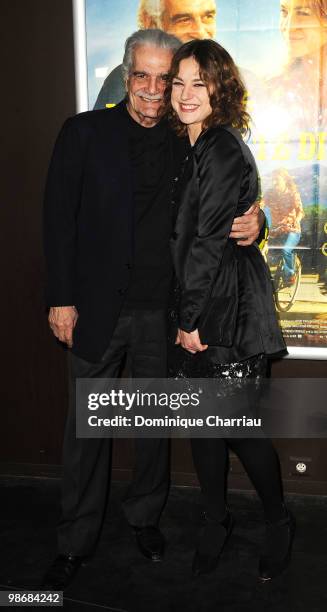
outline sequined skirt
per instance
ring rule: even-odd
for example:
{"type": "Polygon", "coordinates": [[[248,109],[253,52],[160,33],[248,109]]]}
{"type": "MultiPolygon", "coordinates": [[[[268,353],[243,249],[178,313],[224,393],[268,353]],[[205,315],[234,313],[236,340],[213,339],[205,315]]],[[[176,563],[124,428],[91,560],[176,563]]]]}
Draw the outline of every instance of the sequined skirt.
{"type": "Polygon", "coordinates": [[[258,379],[265,378],[267,374],[267,358],[265,354],[254,355],[249,358],[239,362],[222,364],[218,360],[216,347],[210,347],[205,351],[194,354],[189,353],[180,346],[170,344],[168,350],[168,376],[172,378],[185,378],[189,379],[196,378],[211,378],[242,379],[247,378],[258,379]]]}

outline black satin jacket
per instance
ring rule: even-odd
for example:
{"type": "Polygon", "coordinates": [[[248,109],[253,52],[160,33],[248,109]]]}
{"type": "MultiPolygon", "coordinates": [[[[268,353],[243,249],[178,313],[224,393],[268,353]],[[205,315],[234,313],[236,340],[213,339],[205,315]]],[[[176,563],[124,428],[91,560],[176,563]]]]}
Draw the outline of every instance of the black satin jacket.
{"type": "Polygon", "coordinates": [[[224,125],[204,131],[196,142],[186,161],[176,192],[175,205],[178,209],[171,245],[179,296],[177,323],[181,329],[189,332],[198,328],[202,342],[221,348],[220,360],[225,361],[240,360],[259,353],[274,354],[285,350],[285,345],[276,316],[270,272],[257,245],[241,248],[229,235],[234,217],[243,214],[259,196],[259,180],[255,161],[250,150],[236,129],[224,125]]]}

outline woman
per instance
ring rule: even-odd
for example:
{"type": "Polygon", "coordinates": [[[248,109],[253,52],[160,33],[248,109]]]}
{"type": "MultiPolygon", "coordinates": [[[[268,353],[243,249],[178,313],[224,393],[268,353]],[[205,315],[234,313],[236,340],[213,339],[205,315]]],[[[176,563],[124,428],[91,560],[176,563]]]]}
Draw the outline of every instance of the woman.
{"type": "Polygon", "coordinates": [[[285,42],[287,51],[287,63],[282,73],[268,81],[269,97],[271,103],[279,106],[283,114],[284,120],[289,120],[285,127],[291,137],[293,127],[297,135],[302,131],[313,131],[325,129],[327,122],[327,83],[326,76],[327,54],[327,0],[280,0],[280,30],[285,42]]]}
{"type": "MultiPolygon", "coordinates": [[[[241,247],[228,237],[234,216],[244,213],[258,196],[258,177],[254,159],[240,136],[247,131],[249,119],[244,107],[245,89],[233,60],[219,44],[209,39],[185,43],[174,56],[166,95],[165,106],[169,120],[180,136],[188,135],[192,149],[185,163],[173,201],[178,208],[172,242],[172,252],[176,275],[175,304],[171,309],[170,316],[175,332],[176,345],[170,345],[169,375],[177,378],[265,377],[268,357],[285,351],[285,346],[276,318],[269,272],[257,246],[241,247]]],[[[206,520],[193,561],[194,575],[210,572],[217,566],[222,550],[233,528],[233,520],[225,500],[225,475],[229,446],[239,455],[262,501],[267,523],[267,535],[259,570],[261,579],[272,579],[288,565],[294,529],[294,519],[284,504],[278,457],[269,439],[196,439],[191,440],[193,457],[206,507],[206,520]]]]}

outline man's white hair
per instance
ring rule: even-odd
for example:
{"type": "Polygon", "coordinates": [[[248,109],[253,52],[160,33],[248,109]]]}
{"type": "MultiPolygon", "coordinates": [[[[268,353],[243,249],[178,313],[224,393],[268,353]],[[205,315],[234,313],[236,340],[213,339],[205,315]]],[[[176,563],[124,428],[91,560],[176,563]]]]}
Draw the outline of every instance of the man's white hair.
{"type": "Polygon", "coordinates": [[[162,49],[170,49],[174,54],[181,45],[181,42],[176,37],[165,32],[159,29],[143,29],[133,33],[130,37],[128,37],[125,43],[125,51],[123,59],[122,68],[124,80],[126,81],[132,72],[134,63],[134,53],[136,48],[140,46],[145,46],[154,47],[162,49]]]}
{"type": "Polygon", "coordinates": [[[145,20],[145,16],[149,17],[152,21],[151,26],[153,28],[162,28],[162,16],[165,9],[165,0],[140,0],[138,12],[138,24],[141,29],[145,27],[145,23],[147,23],[147,20],[145,20]]]}

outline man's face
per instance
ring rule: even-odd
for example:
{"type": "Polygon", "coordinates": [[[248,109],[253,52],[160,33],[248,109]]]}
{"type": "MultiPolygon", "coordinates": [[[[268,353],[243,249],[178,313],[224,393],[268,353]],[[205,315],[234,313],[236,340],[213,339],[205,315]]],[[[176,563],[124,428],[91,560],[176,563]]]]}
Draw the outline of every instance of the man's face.
{"type": "Polygon", "coordinates": [[[162,18],[162,29],[169,33],[174,35],[184,43],[194,39],[198,39],[215,38],[216,30],[216,0],[165,0],[165,9],[162,18]]]}
{"type": "Polygon", "coordinates": [[[327,41],[327,20],[322,20],[315,11],[310,0],[281,0],[280,5],[280,29],[287,43],[290,59],[294,59],[304,56],[316,54],[319,50],[327,41]]]}
{"type": "Polygon", "coordinates": [[[130,75],[126,84],[128,97],[128,109],[132,117],[139,123],[145,127],[153,127],[158,121],[158,112],[162,103],[165,88],[172,58],[172,52],[167,49],[162,49],[152,46],[145,45],[137,47],[134,52],[134,64],[130,75]]]}

